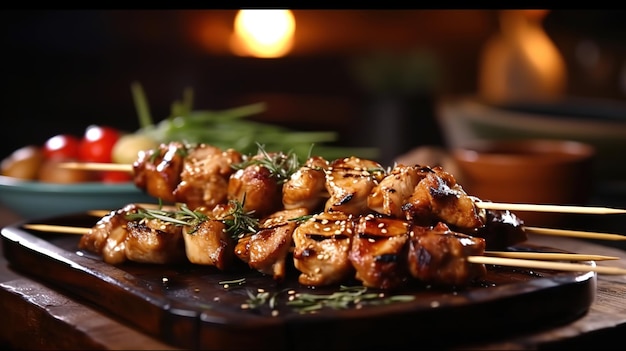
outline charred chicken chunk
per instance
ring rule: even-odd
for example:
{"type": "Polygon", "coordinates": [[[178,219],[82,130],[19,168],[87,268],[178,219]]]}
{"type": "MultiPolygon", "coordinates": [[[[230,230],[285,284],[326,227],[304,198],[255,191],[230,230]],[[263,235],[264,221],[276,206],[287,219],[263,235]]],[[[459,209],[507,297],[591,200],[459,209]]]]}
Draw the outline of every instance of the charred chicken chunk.
{"type": "Polygon", "coordinates": [[[365,214],[369,212],[367,201],[368,197],[372,190],[382,178],[385,172],[381,165],[374,161],[362,159],[353,156],[345,158],[334,160],[330,165],[326,172],[326,188],[330,196],[325,205],[325,212],[341,212],[354,215],[365,214]]]}
{"type": "Polygon", "coordinates": [[[371,215],[360,217],[355,226],[355,233],[353,237],[349,258],[356,270],[356,278],[361,281],[363,286],[382,289],[393,289],[402,286],[411,278],[407,268],[408,236],[410,224],[404,220],[378,217],[371,215]]]}
{"type": "Polygon", "coordinates": [[[367,204],[370,209],[381,214],[397,218],[404,218],[404,213],[403,206],[413,193],[416,186],[425,175],[421,170],[422,166],[412,166],[396,165],[372,190],[367,199],[367,204]]]}
{"type": "Polygon", "coordinates": [[[208,219],[191,228],[186,226],[183,233],[186,254],[189,261],[194,264],[214,266],[221,270],[227,270],[230,266],[233,260],[233,255],[234,241],[227,232],[225,224],[221,221],[208,219]]]}
{"type": "Polygon", "coordinates": [[[182,240],[182,227],[169,222],[164,222],[157,219],[130,221],[127,223],[128,235],[125,241],[125,257],[130,261],[143,263],[164,264],[184,262],[186,257],[183,238],[182,240]]]}
{"type": "Polygon", "coordinates": [[[411,275],[420,281],[427,284],[449,286],[466,286],[476,279],[487,274],[485,265],[468,262],[466,257],[473,255],[484,255],[485,249],[485,240],[450,230],[444,223],[439,223],[433,227],[419,226],[415,225],[410,229],[409,240],[408,267],[411,275]]]}
{"type": "Polygon", "coordinates": [[[297,219],[309,213],[306,208],[298,208],[297,209],[285,210],[279,211],[262,220],[259,225],[259,231],[254,234],[249,236],[245,236],[239,240],[235,248],[235,254],[243,261],[248,263],[249,267],[267,275],[271,275],[275,281],[280,281],[284,280],[286,273],[287,257],[292,246],[293,240],[293,233],[298,224],[297,219]]]}
{"type": "Polygon", "coordinates": [[[234,204],[220,204],[209,210],[205,207],[196,208],[197,212],[204,214],[206,218],[198,223],[184,227],[183,234],[187,259],[192,263],[203,265],[214,266],[221,270],[226,270],[230,269],[235,258],[234,249],[236,244],[236,240],[228,230],[225,220],[232,216],[234,204]]]}
{"type": "Polygon", "coordinates": [[[428,225],[440,221],[453,226],[461,228],[477,228],[484,225],[479,212],[474,203],[474,199],[465,193],[462,187],[458,184],[453,176],[438,166],[433,168],[426,167],[422,167],[421,171],[424,175],[415,188],[413,193],[409,198],[403,208],[406,219],[414,222],[420,225],[428,225]]]}
{"type": "Polygon", "coordinates": [[[129,204],[121,209],[114,211],[100,219],[79,241],[79,248],[101,255],[104,261],[110,264],[120,264],[128,260],[136,262],[160,264],[178,262],[185,257],[184,248],[181,234],[182,228],[169,222],[165,222],[155,219],[145,219],[133,220],[129,219],[129,215],[138,213],[141,207],[134,204],[129,204]]]}
{"type": "Polygon", "coordinates": [[[129,204],[120,209],[111,212],[103,217],[81,237],[78,246],[81,249],[86,250],[102,256],[104,261],[111,264],[116,264],[125,261],[124,248],[124,244],[127,234],[127,230],[126,226],[129,221],[126,214],[136,213],[139,207],[134,204],[129,204]],[[107,246],[110,248],[121,247],[121,249],[111,252],[105,256],[104,251],[107,246]]]}
{"type": "Polygon", "coordinates": [[[242,203],[246,212],[252,212],[256,218],[262,218],[283,208],[282,201],[282,183],[284,180],[280,178],[280,172],[277,173],[275,168],[279,168],[281,162],[285,160],[286,156],[281,153],[274,153],[268,154],[262,153],[256,155],[247,161],[244,161],[243,166],[230,176],[227,189],[228,193],[228,201],[233,200],[242,203]]]}
{"type": "Polygon", "coordinates": [[[291,209],[304,207],[311,212],[316,211],[328,197],[326,189],[326,180],[325,171],[329,166],[329,162],[321,157],[315,156],[309,158],[302,167],[292,174],[288,180],[283,184],[282,195],[282,201],[285,209],[291,209]]]}
{"type": "Polygon", "coordinates": [[[152,150],[146,150],[139,152],[137,160],[133,164],[133,179],[135,186],[150,195],[168,202],[176,202],[174,192],[180,182],[183,168],[184,159],[187,153],[188,149],[183,143],[176,142],[172,142],[167,144],[161,144],[158,149],[152,150]]]}
{"type": "Polygon", "coordinates": [[[295,268],[301,272],[298,279],[299,283],[306,286],[321,286],[337,284],[354,275],[354,269],[348,257],[354,225],[352,216],[341,212],[322,212],[301,223],[295,230],[293,236],[294,246],[293,257],[295,268]]]}
{"type": "Polygon", "coordinates": [[[181,180],[173,194],[177,202],[185,203],[192,210],[201,206],[212,208],[218,204],[227,202],[227,195],[228,181],[231,174],[235,172],[231,165],[242,162],[242,155],[233,149],[223,150],[217,147],[204,144],[201,144],[190,150],[184,160],[181,176],[181,180]]]}

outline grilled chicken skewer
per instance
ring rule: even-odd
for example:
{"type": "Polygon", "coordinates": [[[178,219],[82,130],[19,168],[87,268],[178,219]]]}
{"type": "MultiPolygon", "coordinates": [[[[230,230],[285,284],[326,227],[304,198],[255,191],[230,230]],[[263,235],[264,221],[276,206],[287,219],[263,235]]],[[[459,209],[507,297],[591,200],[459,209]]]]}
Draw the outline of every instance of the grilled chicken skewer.
{"type": "Polygon", "coordinates": [[[324,212],[308,217],[301,217],[307,212],[304,208],[280,211],[262,220],[255,231],[238,239],[226,230],[228,219],[233,218],[234,210],[213,211],[214,218],[190,215],[191,221],[183,222],[180,216],[166,220],[166,211],[155,211],[153,216],[141,216],[142,209],[136,205],[128,205],[104,217],[81,237],[79,248],[100,254],[106,263],[120,264],[126,261],[160,264],[181,262],[185,255],[190,263],[214,266],[222,270],[229,270],[236,256],[251,267],[280,281],[285,279],[289,253],[292,252],[293,264],[301,273],[298,279],[301,284],[310,287],[331,285],[355,278],[365,286],[386,289],[401,287],[414,278],[428,284],[465,285],[486,273],[484,265],[467,263],[465,256],[484,254],[485,240],[450,231],[442,222],[433,228],[414,225],[407,221],[371,215],[356,216],[338,212],[324,212]]]}
{"type": "MultiPolygon", "coordinates": [[[[133,164],[83,163],[73,162],[63,163],[62,167],[73,169],[94,170],[115,170],[132,172],[137,186],[151,195],[166,201],[187,203],[192,209],[200,204],[211,208],[212,202],[218,202],[224,191],[224,187],[217,186],[233,172],[230,168],[242,162],[246,157],[233,149],[220,150],[216,147],[204,144],[196,145],[188,145],[181,142],[172,142],[165,144],[161,144],[157,149],[141,151],[133,164]]],[[[496,210],[593,214],[626,214],[626,209],[621,209],[602,207],[572,206],[537,204],[495,203],[472,197],[475,206],[481,209],[496,210]]],[[[327,168],[329,162],[319,157],[311,157],[302,168],[303,172],[292,170],[299,173],[299,179],[308,182],[308,177],[318,178],[322,172],[315,172],[327,168]],[[309,168],[304,171],[305,166],[309,168]]],[[[304,196],[312,192],[318,192],[315,187],[300,195],[304,196]]],[[[300,198],[299,201],[315,201],[311,198],[300,198]]],[[[404,179],[411,172],[403,172],[404,179]]],[[[392,168],[391,172],[403,173],[392,168]]],[[[284,201],[286,208],[292,205],[284,201]]]]}
{"type": "MultiPolygon", "coordinates": [[[[484,250],[486,240],[452,231],[443,223],[428,227],[412,224],[404,220],[373,215],[359,216],[347,215],[340,212],[324,212],[311,216],[300,217],[306,209],[283,210],[269,216],[258,223],[248,222],[233,232],[233,219],[241,215],[240,208],[224,208],[212,212],[223,219],[210,218],[199,212],[147,210],[151,215],[135,205],[129,205],[104,217],[84,234],[79,244],[80,248],[101,254],[105,263],[120,264],[127,261],[158,264],[182,262],[185,254],[190,263],[214,266],[221,270],[229,270],[237,257],[252,268],[279,281],[284,280],[290,260],[300,273],[298,280],[302,285],[313,287],[332,285],[355,279],[365,286],[381,289],[395,289],[415,281],[431,285],[464,286],[486,274],[484,262],[473,258],[493,254],[484,250]]],[[[532,264],[534,268],[580,270],[581,266],[557,267],[546,261],[532,264]]],[[[593,267],[588,270],[623,275],[624,271],[607,271],[608,267],[593,267]]],[[[566,260],[571,257],[561,255],[554,259],[566,260]]],[[[586,261],[593,258],[584,254],[586,261]]]]}

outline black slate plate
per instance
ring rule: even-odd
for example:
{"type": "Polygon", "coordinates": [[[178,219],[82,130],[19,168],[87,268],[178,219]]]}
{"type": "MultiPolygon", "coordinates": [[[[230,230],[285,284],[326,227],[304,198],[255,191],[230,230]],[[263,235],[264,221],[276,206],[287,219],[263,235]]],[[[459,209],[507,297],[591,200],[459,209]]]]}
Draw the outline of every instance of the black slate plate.
{"type": "MultiPolygon", "coordinates": [[[[596,274],[589,272],[583,273],[534,270],[489,265],[487,275],[480,281],[466,288],[438,288],[416,285],[386,295],[414,295],[414,300],[384,304],[368,304],[360,308],[337,309],[325,308],[314,314],[301,314],[286,304],[286,292],[278,295],[277,315],[266,305],[257,310],[241,309],[249,298],[248,292],[256,293],[260,289],[273,293],[287,289],[316,294],[328,294],[337,291],[339,287],[314,289],[298,286],[295,268],[284,283],[278,284],[269,277],[246,268],[227,274],[212,267],[187,264],[168,266],[130,263],[117,266],[109,265],[93,254],[78,249],[79,235],[28,231],[21,227],[26,223],[40,223],[87,227],[94,225],[98,218],[81,214],[17,223],[2,229],[4,255],[14,268],[51,284],[68,293],[83,299],[112,315],[161,340],[183,348],[218,349],[279,349],[302,350],[337,349],[442,348],[488,340],[495,340],[526,331],[548,328],[575,320],[587,312],[595,296],[596,274]],[[245,284],[227,289],[219,282],[245,277],[245,284]]],[[[509,248],[513,250],[560,251],[554,249],[524,244],[509,248]]]]}

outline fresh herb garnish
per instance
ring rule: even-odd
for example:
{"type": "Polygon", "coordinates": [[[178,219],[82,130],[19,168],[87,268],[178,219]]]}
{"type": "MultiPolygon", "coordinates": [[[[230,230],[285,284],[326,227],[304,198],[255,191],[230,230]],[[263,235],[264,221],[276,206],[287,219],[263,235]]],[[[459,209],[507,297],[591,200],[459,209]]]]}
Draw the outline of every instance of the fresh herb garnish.
{"type": "Polygon", "coordinates": [[[256,233],[258,230],[259,224],[259,220],[253,216],[254,211],[245,212],[244,208],[245,198],[245,193],[242,202],[232,200],[228,202],[231,204],[231,209],[222,220],[227,227],[227,232],[230,233],[233,239],[237,240],[249,234],[256,233]]]}
{"type": "Polygon", "coordinates": [[[189,232],[190,234],[196,231],[197,227],[200,223],[209,219],[206,215],[200,212],[190,210],[186,204],[182,204],[179,210],[172,211],[168,211],[160,209],[153,209],[139,208],[137,212],[127,214],[126,218],[129,220],[145,220],[154,219],[183,226],[188,226],[192,228],[189,232]]]}
{"type": "Polygon", "coordinates": [[[271,310],[275,310],[277,306],[277,297],[279,293],[270,294],[270,293],[262,289],[259,289],[256,294],[252,293],[250,290],[246,290],[247,295],[248,293],[248,298],[246,302],[242,307],[244,309],[257,309],[267,304],[271,310]]]}
{"type": "Polygon", "coordinates": [[[221,285],[226,289],[228,289],[232,288],[233,284],[235,286],[240,286],[245,284],[246,283],[246,279],[244,278],[241,278],[232,280],[221,281],[217,283],[221,285]]]}
{"type": "MultiPolygon", "coordinates": [[[[258,219],[252,217],[252,212],[245,213],[243,203],[235,200],[229,200],[230,210],[221,219],[212,218],[201,212],[197,211],[193,211],[185,204],[181,204],[179,210],[171,211],[167,211],[160,209],[149,209],[141,208],[135,213],[131,213],[127,215],[127,219],[132,220],[155,219],[171,223],[178,225],[191,227],[186,233],[191,234],[196,232],[199,226],[203,221],[212,220],[218,220],[222,222],[227,226],[226,231],[230,234],[233,239],[237,240],[248,234],[255,233],[258,229],[258,219]]],[[[245,195],[243,200],[245,203],[245,195]]]]}
{"type": "Polygon", "coordinates": [[[376,293],[368,292],[368,288],[363,286],[354,286],[350,287],[341,285],[339,291],[329,294],[321,294],[299,293],[292,290],[285,290],[272,294],[264,290],[260,290],[255,294],[247,290],[248,298],[242,308],[247,309],[258,309],[266,305],[273,310],[277,309],[279,296],[286,291],[288,296],[285,304],[290,307],[296,312],[301,314],[314,313],[324,308],[328,308],[337,310],[341,309],[356,308],[360,308],[365,305],[381,305],[399,302],[405,302],[414,300],[416,296],[408,295],[394,295],[388,296],[383,293],[376,293]]]}
{"type": "Polygon", "coordinates": [[[257,156],[249,157],[244,161],[238,164],[234,164],[232,167],[237,170],[245,168],[252,165],[259,165],[269,170],[272,177],[276,179],[279,185],[283,183],[290,178],[292,174],[296,172],[301,166],[297,154],[291,151],[286,153],[280,152],[268,153],[262,144],[258,144],[258,151],[257,156]]]}
{"type": "Polygon", "coordinates": [[[316,215],[305,215],[301,216],[288,219],[288,221],[292,222],[296,222],[301,223],[306,221],[314,217],[316,215]]]}

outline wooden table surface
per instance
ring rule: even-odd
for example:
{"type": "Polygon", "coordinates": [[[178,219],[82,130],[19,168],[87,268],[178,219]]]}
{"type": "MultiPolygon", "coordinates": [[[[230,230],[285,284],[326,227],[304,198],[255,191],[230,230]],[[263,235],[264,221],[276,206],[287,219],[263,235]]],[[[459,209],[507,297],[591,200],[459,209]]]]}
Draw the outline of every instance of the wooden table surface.
{"type": "MultiPolygon", "coordinates": [[[[62,293],[48,285],[14,271],[2,255],[0,259],[0,346],[10,349],[84,349],[147,350],[171,350],[177,348],[144,334],[94,306],[62,293]]],[[[487,350],[588,349],[622,349],[626,330],[626,276],[598,275],[596,298],[586,315],[566,325],[500,340],[496,336],[492,342],[475,345],[467,345],[455,349],[462,350],[476,349],[487,350]]],[[[626,268],[626,250],[621,246],[613,246],[595,241],[534,235],[529,238],[529,242],[562,249],[573,252],[618,256],[620,260],[603,262],[600,264],[626,268]]],[[[5,208],[0,207],[0,227],[21,221],[20,217],[5,208]]],[[[451,328],[451,336],[455,326],[451,325],[446,328],[451,328]]],[[[406,345],[412,349],[420,345],[406,345]]]]}

